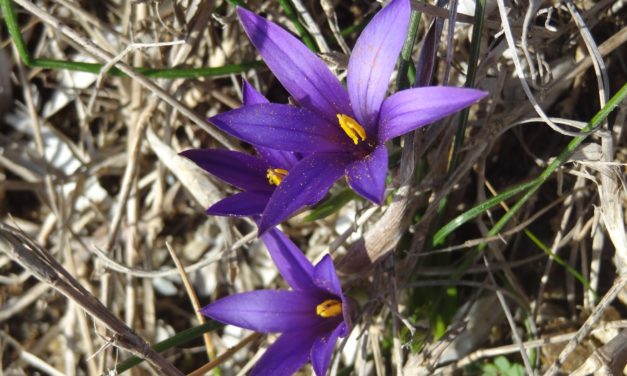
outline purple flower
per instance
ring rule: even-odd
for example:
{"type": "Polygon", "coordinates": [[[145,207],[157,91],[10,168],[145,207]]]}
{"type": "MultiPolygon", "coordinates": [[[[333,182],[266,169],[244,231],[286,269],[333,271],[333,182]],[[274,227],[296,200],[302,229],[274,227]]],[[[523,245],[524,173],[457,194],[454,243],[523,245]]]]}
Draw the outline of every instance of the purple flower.
{"type": "Polygon", "coordinates": [[[404,90],[385,98],[390,78],[406,35],[410,13],[409,0],[394,0],[373,17],[358,39],[349,60],[347,71],[347,90],[321,60],[292,35],[280,27],[242,8],[237,10],[244,29],[269,68],[298,104],[298,106],[270,103],[248,105],[216,116],[209,119],[214,125],[233,136],[252,144],[287,151],[300,152],[306,155],[290,172],[272,196],[262,215],[259,227],[260,233],[287,218],[307,203],[321,199],[335,181],[344,175],[352,189],[365,198],[379,205],[383,201],[388,158],[385,142],[391,139],[438,120],[476,102],[488,93],[479,90],[451,87],[423,87],[404,90]]]}
{"type": "Polygon", "coordinates": [[[316,375],[321,376],[326,374],[337,339],[348,334],[351,326],[348,305],[343,294],[331,257],[327,255],[314,267],[296,246],[281,232],[273,228],[266,232],[262,237],[277,268],[292,290],[260,290],[225,297],[203,308],[201,312],[206,316],[224,323],[265,333],[282,333],[256,364],[251,375],[291,375],[304,365],[307,361],[311,361],[316,375]]]}
{"type": "MultiPolygon", "coordinates": [[[[235,151],[212,149],[191,149],[180,153],[213,175],[243,191],[220,201],[208,208],[207,213],[211,215],[230,216],[258,216],[262,213],[275,189],[299,159],[295,153],[257,146],[258,157],[235,151]]],[[[269,102],[266,98],[255,90],[248,82],[243,81],[243,105],[249,105],[269,102]]]]}

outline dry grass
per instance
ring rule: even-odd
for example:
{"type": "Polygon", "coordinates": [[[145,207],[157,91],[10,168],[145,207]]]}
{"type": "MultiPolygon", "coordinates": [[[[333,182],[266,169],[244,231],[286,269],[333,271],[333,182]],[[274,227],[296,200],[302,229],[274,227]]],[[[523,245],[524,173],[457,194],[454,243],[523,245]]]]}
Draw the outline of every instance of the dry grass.
{"type": "MultiPolygon", "coordinates": [[[[491,227],[516,202],[510,200],[456,230],[442,247],[430,249],[433,232],[462,212],[504,190],[535,178],[627,80],[627,4],[621,0],[547,2],[488,0],[476,84],[490,93],[490,98],[473,107],[456,171],[446,174],[458,121],[453,117],[403,140],[403,147],[390,145],[399,158],[391,171],[393,199],[380,209],[356,200],[329,217],[310,224],[297,215],[283,229],[314,260],[326,251],[337,257],[346,288],[361,304],[353,332],[330,372],[354,375],[484,373],[499,355],[537,374],[597,370],[620,374],[627,360],[627,241],[625,235],[625,126],[627,106],[624,102],[562,167],[547,181],[498,236],[487,236],[491,227]],[[460,278],[453,278],[461,259],[486,240],[488,246],[460,278]],[[588,290],[532,240],[528,232],[590,283],[588,290]],[[455,298],[435,297],[449,285],[455,287],[455,298]],[[438,214],[438,202],[443,196],[449,199],[446,212],[438,214]],[[432,337],[442,323],[441,338],[432,337]]],[[[195,309],[224,294],[280,286],[276,271],[258,242],[252,222],[204,216],[204,208],[233,191],[176,153],[192,147],[248,149],[209,126],[204,118],[240,105],[241,75],[169,80],[145,78],[130,67],[212,67],[254,61],[257,57],[237,22],[233,5],[223,0],[123,1],[15,0],[20,27],[32,56],[107,64],[102,75],[24,67],[16,55],[5,28],[1,28],[0,79],[0,233],[16,226],[25,238],[0,238],[0,374],[101,375],[129,356],[115,326],[124,323],[151,344],[200,323],[195,309]],[[85,296],[66,298],[32,276],[38,268],[25,269],[10,257],[24,239],[35,242],[69,274],[64,277],[93,294],[116,323],[113,327],[85,313],[85,296]],[[105,72],[114,65],[129,77],[113,77],[105,72]]],[[[374,1],[290,0],[329,65],[343,76],[348,52],[358,33],[341,36],[339,30],[362,22],[378,8],[374,1]]],[[[182,372],[192,372],[219,353],[223,376],[247,371],[271,339],[228,327],[163,355],[182,372]],[[242,350],[226,351],[244,339],[242,350]]],[[[473,1],[460,1],[454,34],[445,29],[439,46],[435,82],[463,86],[469,53],[473,1]]],[[[273,101],[286,102],[286,94],[266,68],[245,71],[244,76],[273,101]]],[[[283,25],[292,26],[279,2],[254,0],[247,5],[283,25]]],[[[417,32],[420,41],[433,17],[450,17],[447,9],[415,2],[414,7],[424,12],[417,32]]],[[[145,363],[127,372],[134,375],[160,373],[145,363]]]]}

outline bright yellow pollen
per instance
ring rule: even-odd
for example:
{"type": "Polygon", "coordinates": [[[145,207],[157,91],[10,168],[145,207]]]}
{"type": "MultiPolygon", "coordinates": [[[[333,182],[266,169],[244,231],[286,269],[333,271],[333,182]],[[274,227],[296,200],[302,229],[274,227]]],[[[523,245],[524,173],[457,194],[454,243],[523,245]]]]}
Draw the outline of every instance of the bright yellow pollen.
{"type": "Polygon", "coordinates": [[[316,307],[316,311],[317,315],[323,317],[323,318],[334,317],[342,313],[342,306],[341,301],[334,299],[328,299],[323,302],[316,307]]]}
{"type": "Polygon", "coordinates": [[[341,127],[344,131],[353,141],[356,146],[359,141],[358,136],[362,141],[366,141],[366,133],[364,129],[356,120],[349,116],[344,114],[337,114],[338,121],[341,127]]]}
{"type": "Polygon", "coordinates": [[[288,175],[288,171],[284,169],[279,168],[271,169],[271,168],[267,170],[267,178],[270,184],[278,186],[284,178],[288,175]]]}

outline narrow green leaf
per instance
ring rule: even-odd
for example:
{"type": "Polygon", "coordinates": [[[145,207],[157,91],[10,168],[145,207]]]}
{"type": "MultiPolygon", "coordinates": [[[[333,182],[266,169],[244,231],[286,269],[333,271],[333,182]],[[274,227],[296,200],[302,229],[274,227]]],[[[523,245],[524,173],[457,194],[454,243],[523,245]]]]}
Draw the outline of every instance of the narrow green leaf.
{"type": "Polygon", "coordinates": [[[436,232],[433,238],[433,245],[436,246],[443,244],[447,236],[453,232],[463,224],[477,217],[493,207],[526,190],[536,184],[536,180],[532,180],[532,181],[518,185],[503,192],[479,204],[456,217],[436,232]]]}
{"type": "Polygon", "coordinates": [[[332,196],[314,208],[310,214],[305,218],[305,221],[313,221],[321,219],[326,217],[338,211],[345,205],[352,200],[357,197],[355,193],[349,188],[345,188],[332,196]]]}
{"type": "MultiPolygon", "coordinates": [[[[545,169],[534,181],[535,182],[518,202],[509,211],[505,213],[488,233],[488,236],[493,236],[499,233],[499,232],[519,210],[535,193],[546,180],[552,175],[555,170],[568,160],[568,159],[581,144],[590,134],[590,132],[600,125],[603,120],[627,97],[627,84],[624,84],[619,90],[582,130],[582,134],[572,139],[567,146],[545,169]]],[[[480,250],[485,249],[486,243],[482,243],[478,248],[480,250]]]]}
{"type": "Polygon", "coordinates": [[[319,52],[317,46],[312,37],[307,30],[302,24],[298,18],[296,11],[291,3],[287,0],[279,0],[279,3],[283,9],[285,14],[290,21],[296,29],[299,35],[306,46],[311,50],[315,52],[319,52]]]}
{"type": "Polygon", "coordinates": [[[550,257],[554,259],[556,263],[565,268],[565,270],[581,283],[584,288],[593,292],[595,298],[597,297],[596,292],[590,288],[590,285],[587,279],[575,269],[567,262],[558,255],[552,252],[548,246],[546,245],[539,239],[529,230],[525,229],[524,231],[528,238],[542,250],[550,257]]]}
{"type": "MultiPolygon", "coordinates": [[[[73,61],[42,58],[33,59],[30,55],[20,32],[15,11],[10,0],[0,0],[0,7],[12,41],[15,45],[19,55],[24,64],[28,66],[47,69],[59,69],[99,74],[104,66],[104,64],[79,62],[73,61]]],[[[185,78],[191,78],[223,76],[231,74],[242,73],[252,69],[263,67],[262,61],[255,61],[237,64],[233,64],[217,67],[183,68],[160,68],[138,67],[132,68],[147,77],[156,78],[172,79],[185,78]]],[[[125,76],[121,71],[114,67],[106,73],[115,76],[125,76]]]]}
{"type": "MultiPolygon", "coordinates": [[[[224,324],[212,320],[204,324],[184,330],[169,338],[154,345],[154,351],[161,352],[171,348],[179,346],[190,341],[191,340],[199,337],[205,333],[220,329],[224,324]]],[[[144,361],[143,359],[133,356],[117,366],[115,370],[118,374],[127,370],[144,361]]]]}
{"type": "Polygon", "coordinates": [[[413,10],[411,12],[407,35],[402,49],[398,65],[398,73],[396,85],[398,90],[407,89],[410,84],[408,74],[410,67],[413,67],[411,56],[414,45],[421,16],[420,12],[413,10]]]}

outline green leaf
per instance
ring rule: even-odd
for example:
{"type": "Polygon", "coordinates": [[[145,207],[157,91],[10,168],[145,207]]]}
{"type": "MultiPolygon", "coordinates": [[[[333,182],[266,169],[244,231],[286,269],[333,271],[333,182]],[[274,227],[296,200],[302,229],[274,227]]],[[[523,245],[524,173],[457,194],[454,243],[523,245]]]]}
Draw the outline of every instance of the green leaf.
{"type": "Polygon", "coordinates": [[[357,197],[355,193],[349,188],[345,188],[332,196],[314,208],[310,214],[305,218],[305,221],[313,221],[321,219],[326,217],[338,211],[345,205],[352,200],[357,197]]]}
{"type": "Polygon", "coordinates": [[[521,364],[515,363],[513,364],[512,364],[507,374],[509,376],[525,376],[525,371],[524,367],[521,364]]]}
{"type": "Polygon", "coordinates": [[[435,246],[443,244],[447,236],[453,232],[463,224],[475,218],[491,208],[521,192],[525,191],[536,184],[536,178],[534,180],[518,185],[503,192],[481,203],[461,214],[437,231],[433,238],[433,245],[435,246]]]}
{"type": "MultiPolygon", "coordinates": [[[[90,73],[99,74],[105,65],[97,63],[90,63],[44,58],[32,58],[22,37],[18,23],[17,16],[10,0],[0,0],[0,9],[3,16],[12,41],[15,45],[19,55],[26,66],[39,68],[77,71],[90,73]]],[[[263,63],[260,61],[226,65],[218,67],[182,68],[164,68],[134,67],[133,69],[142,74],[148,77],[153,78],[176,79],[181,78],[195,78],[212,76],[216,77],[245,72],[252,69],[263,67],[263,63]]],[[[113,67],[107,71],[107,75],[118,76],[124,76],[125,74],[117,68],[113,67]]],[[[231,0],[237,2],[237,0],[231,0]]]]}
{"type": "MultiPolygon", "coordinates": [[[[154,345],[153,349],[158,352],[161,352],[171,348],[176,347],[198,337],[199,337],[205,333],[220,329],[224,324],[212,320],[204,324],[181,331],[173,336],[154,345]]],[[[116,374],[119,374],[129,369],[142,362],[143,362],[143,359],[134,356],[119,364],[115,369],[116,374]]]]}
{"type": "Polygon", "coordinates": [[[502,356],[499,356],[494,359],[494,363],[497,368],[502,372],[506,373],[510,370],[511,365],[509,361],[506,357],[502,356]]]}
{"type": "Polygon", "coordinates": [[[487,364],[482,367],[482,375],[485,376],[497,376],[499,375],[499,371],[495,365],[491,364],[487,364]]]}

